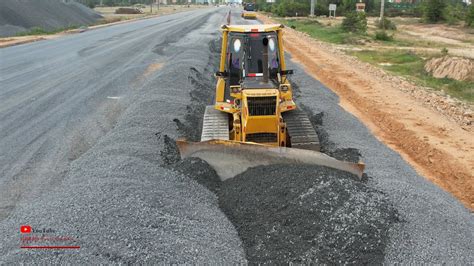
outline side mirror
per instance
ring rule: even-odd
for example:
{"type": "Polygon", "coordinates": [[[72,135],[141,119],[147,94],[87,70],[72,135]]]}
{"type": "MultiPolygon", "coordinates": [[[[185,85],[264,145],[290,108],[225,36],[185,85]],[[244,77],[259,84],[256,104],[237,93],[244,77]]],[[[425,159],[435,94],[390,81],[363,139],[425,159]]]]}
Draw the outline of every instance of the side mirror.
{"type": "Polygon", "coordinates": [[[228,77],[228,72],[224,71],[225,72],[221,72],[219,71],[215,73],[215,76],[218,77],[224,77],[222,78],[228,77]]]}
{"type": "Polygon", "coordinates": [[[290,75],[294,74],[294,70],[282,70],[281,72],[280,70],[280,75],[290,75]]]}

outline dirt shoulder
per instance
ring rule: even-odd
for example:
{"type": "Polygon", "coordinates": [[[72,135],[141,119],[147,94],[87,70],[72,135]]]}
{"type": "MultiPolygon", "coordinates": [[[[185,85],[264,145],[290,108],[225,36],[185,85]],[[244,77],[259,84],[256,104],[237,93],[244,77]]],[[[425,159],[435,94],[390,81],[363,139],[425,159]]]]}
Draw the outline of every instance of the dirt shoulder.
{"type": "Polygon", "coordinates": [[[49,35],[39,36],[33,35],[31,36],[26,36],[12,37],[0,38],[0,48],[3,48],[11,46],[23,44],[38,41],[44,40],[48,38],[50,38],[54,35],[49,35]]]}
{"type": "MultiPolygon", "coordinates": [[[[359,118],[374,134],[377,138],[395,150],[421,174],[462,201],[468,209],[474,210],[474,145],[472,115],[472,110],[464,109],[462,116],[469,121],[465,123],[456,120],[457,114],[451,114],[435,107],[441,104],[451,104],[451,100],[435,94],[427,92],[408,82],[388,74],[381,70],[347,55],[328,44],[320,42],[290,28],[285,28],[285,48],[292,56],[293,60],[304,66],[306,71],[338,94],[341,106],[359,118]]],[[[266,23],[274,23],[273,20],[263,15],[259,15],[259,19],[266,23]]],[[[452,101],[453,107],[458,105],[452,101]]]]}

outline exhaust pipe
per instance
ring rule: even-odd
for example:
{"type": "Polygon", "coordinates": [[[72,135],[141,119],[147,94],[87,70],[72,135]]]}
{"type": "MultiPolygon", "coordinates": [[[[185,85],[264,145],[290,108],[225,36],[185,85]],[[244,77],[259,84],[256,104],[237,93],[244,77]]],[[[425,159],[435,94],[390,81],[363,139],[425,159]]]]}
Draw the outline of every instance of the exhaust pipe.
{"type": "Polygon", "coordinates": [[[266,37],[262,39],[264,49],[263,50],[263,64],[262,68],[263,74],[263,81],[264,83],[268,83],[269,81],[269,76],[268,57],[268,42],[270,41],[266,37]]]}

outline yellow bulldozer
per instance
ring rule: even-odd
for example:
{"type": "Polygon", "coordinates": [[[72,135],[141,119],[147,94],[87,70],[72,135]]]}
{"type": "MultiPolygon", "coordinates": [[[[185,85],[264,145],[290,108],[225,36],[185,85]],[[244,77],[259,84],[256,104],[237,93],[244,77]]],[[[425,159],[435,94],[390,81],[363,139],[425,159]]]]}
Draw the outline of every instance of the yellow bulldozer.
{"type": "Polygon", "coordinates": [[[253,3],[245,3],[244,5],[244,9],[241,15],[242,18],[247,19],[256,19],[257,17],[257,15],[255,11],[255,4],[253,3]]]}
{"type": "Polygon", "coordinates": [[[181,157],[198,157],[209,163],[223,180],[233,177],[251,167],[273,164],[295,164],[299,163],[325,166],[349,172],[361,177],[365,164],[359,163],[343,162],[319,152],[320,146],[318,136],[307,115],[297,107],[293,99],[292,87],[287,77],[294,72],[286,68],[283,45],[283,25],[272,24],[270,25],[222,25],[223,32],[219,71],[215,74],[217,81],[214,105],[207,106],[204,113],[201,142],[188,142],[184,140],[177,141],[181,157]]]}

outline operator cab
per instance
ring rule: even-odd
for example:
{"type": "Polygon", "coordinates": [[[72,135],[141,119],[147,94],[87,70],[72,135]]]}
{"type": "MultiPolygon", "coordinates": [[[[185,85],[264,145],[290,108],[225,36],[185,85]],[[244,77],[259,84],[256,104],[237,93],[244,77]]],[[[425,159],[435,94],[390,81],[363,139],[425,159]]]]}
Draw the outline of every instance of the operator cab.
{"type": "Polygon", "coordinates": [[[245,4],[244,9],[246,11],[255,11],[255,7],[254,4],[250,3],[246,3],[248,4],[245,4]]]}
{"type": "Polygon", "coordinates": [[[228,78],[226,81],[226,91],[229,91],[230,86],[240,85],[242,89],[255,89],[278,88],[279,84],[279,73],[281,69],[280,64],[278,41],[277,32],[251,32],[247,33],[235,32],[230,32],[228,38],[228,43],[226,61],[226,71],[228,74],[228,78]]]}

